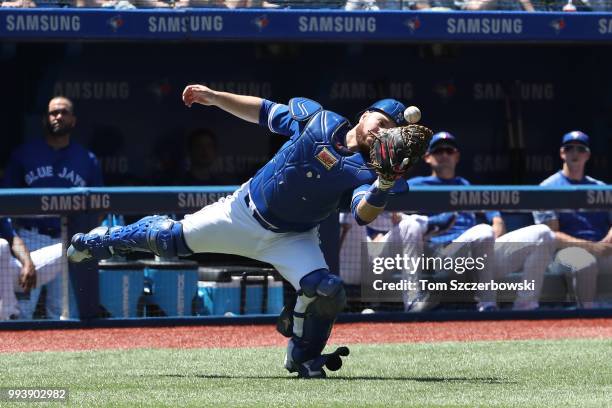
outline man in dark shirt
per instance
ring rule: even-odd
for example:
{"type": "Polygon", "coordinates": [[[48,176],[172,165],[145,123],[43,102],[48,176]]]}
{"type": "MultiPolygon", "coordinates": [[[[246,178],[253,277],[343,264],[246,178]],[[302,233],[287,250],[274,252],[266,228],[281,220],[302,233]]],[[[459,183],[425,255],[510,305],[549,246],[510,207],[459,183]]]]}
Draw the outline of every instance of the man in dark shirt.
{"type": "MultiPolygon", "coordinates": [[[[94,186],[102,186],[102,175],[101,168],[95,155],[71,139],[77,121],[72,101],[62,96],[52,98],[49,102],[47,110],[43,116],[44,136],[23,144],[13,152],[5,170],[4,185],[9,188],[60,188],[94,186]]],[[[56,217],[44,218],[21,218],[13,220],[17,231],[31,252],[60,242],[60,219],[56,217]]],[[[47,317],[60,318],[62,290],[61,277],[47,285],[47,317]]],[[[30,306],[28,310],[23,304],[21,318],[31,318],[39,296],[39,290],[32,290],[30,298],[30,306]]]]}

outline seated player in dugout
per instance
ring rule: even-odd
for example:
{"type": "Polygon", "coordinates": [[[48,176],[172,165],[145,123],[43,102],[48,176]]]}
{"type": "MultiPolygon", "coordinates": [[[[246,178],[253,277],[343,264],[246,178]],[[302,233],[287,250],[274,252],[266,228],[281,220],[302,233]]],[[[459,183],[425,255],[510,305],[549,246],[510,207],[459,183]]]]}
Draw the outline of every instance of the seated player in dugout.
{"type": "MultiPolygon", "coordinates": [[[[612,211],[542,211],[533,213],[536,224],[548,225],[554,231],[558,249],[551,270],[568,277],[578,308],[591,308],[596,306],[597,284],[599,273],[612,272],[612,211]]],[[[545,186],[606,185],[603,181],[597,180],[585,174],[585,167],[591,156],[590,139],[586,133],[577,130],[566,133],[562,138],[559,154],[563,162],[562,169],[549,177],[539,185],[545,186]]]]}
{"type": "MultiPolygon", "coordinates": [[[[42,137],[34,138],[20,145],[12,152],[4,174],[4,186],[8,188],[61,188],[103,186],[102,172],[98,159],[94,154],[75,140],[78,121],[74,104],[68,97],[56,96],[50,99],[42,116],[42,137]]],[[[31,252],[47,247],[57,248],[56,244],[61,242],[60,217],[20,217],[13,220],[16,232],[31,252]]],[[[57,319],[61,318],[63,299],[63,277],[59,273],[56,278],[46,283],[46,318],[57,319]]],[[[29,294],[29,300],[20,300],[20,319],[32,319],[41,291],[41,287],[34,287],[29,294]]]]}
{"type": "MultiPolygon", "coordinates": [[[[368,235],[374,241],[386,243],[391,251],[397,251],[400,247],[403,254],[416,258],[425,253],[431,256],[443,258],[465,256],[467,250],[472,258],[483,257],[487,260],[483,269],[476,271],[478,281],[485,283],[502,278],[510,273],[522,270],[522,279],[533,282],[534,289],[519,291],[513,306],[513,310],[531,310],[539,307],[539,299],[545,271],[551,260],[554,249],[554,235],[546,225],[533,225],[507,233],[503,219],[498,211],[485,212],[488,223],[477,224],[475,213],[466,211],[457,213],[421,214],[387,214],[368,225],[368,235]]],[[[440,132],[433,135],[424,158],[432,172],[430,176],[410,178],[407,182],[409,186],[461,186],[470,185],[469,181],[455,173],[460,159],[459,145],[455,136],[447,132],[440,132]]],[[[430,310],[439,305],[442,299],[437,294],[417,291],[404,292],[405,311],[416,312],[430,310]]],[[[491,290],[477,292],[477,310],[482,312],[497,310],[497,293],[491,290]]],[[[419,264],[416,271],[404,271],[403,279],[417,281],[422,272],[419,264]]]]}
{"type": "Polygon", "coordinates": [[[15,320],[21,318],[21,312],[15,292],[28,292],[32,289],[39,288],[54,279],[62,270],[62,266],[65,262],[63,256],[62,242],[43,247],[30,253],[25,243],[15,231],[10,218],[2,217],[0,221],[0,320],[15,320]]]}
{"type": "Polygon", "coordinates": [[[234,193],[178,221],[162,216],[150,216],[128,226],[111,228],[99,227],[86,234],[75,234],[67,253],[72,262],[109,258],[115,253],[138,251],[152,252],[162,257],[183,256],[204,252],[236,254],[272,264],[297,291],[298,297],[294,310],[284,310],[279,319],[278,330],[289,339],[284,368],[304,378],[326,377],[324,366],[333,371],[339,369],[342,363],[340,356],[348,354],[348,349],[343,347],[330,354],[322,354],[337,316],[346,306],[346,291],[340,278],[330,273],[319,245],[318,225],[337,210],[343,193],[353,191],[352,214],[361,225],[371,222],[383,211],[391,188],[423,155],[432,133],[428,128],[415,124],[408,125],[404,116],[405,106],[392,98],[378,101],[362,112],[355,127],[339,114],[323,109],[317,102],[304,98],[292,98],[287,105],[255,97],[216,91],[202,85],[188,85],[183,92],[183,101],[188,108],[195,104],[217,107],[243,120],[265,126],[271,131],[289,138],[268,163],[234,193]]]}

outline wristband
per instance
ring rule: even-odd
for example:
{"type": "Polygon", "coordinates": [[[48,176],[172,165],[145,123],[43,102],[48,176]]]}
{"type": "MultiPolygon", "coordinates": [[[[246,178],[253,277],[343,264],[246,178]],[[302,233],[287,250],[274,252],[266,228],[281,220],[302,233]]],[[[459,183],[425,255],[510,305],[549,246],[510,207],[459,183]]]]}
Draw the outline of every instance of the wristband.
{"type": "Polygon", "coordinates": [[[380,208],[385,206],[387,202],[388,192],[389,194],[389,189],[383,189],[379,188],[378,179],[369,189],[364,198],[369,205],[380,208]]]}

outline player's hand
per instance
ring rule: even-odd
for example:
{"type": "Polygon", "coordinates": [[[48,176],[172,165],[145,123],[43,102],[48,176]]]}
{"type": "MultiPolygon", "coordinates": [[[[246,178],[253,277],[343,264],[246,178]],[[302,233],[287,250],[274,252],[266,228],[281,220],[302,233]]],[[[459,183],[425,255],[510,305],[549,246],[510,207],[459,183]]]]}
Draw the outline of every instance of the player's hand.
{"type": "Polygon", "coordinates": [[[587,249],[590,253],[599,258],[608,256],[608,255],[612,254],[612,245],[610,244],[599,242],[592,242],[587,244],[585,249],[587,249]]]}
{"type": "Polygon", "coordinates": [[[612,228],[609,233],[599,242],[601,243],[608,244],[612,244],[612,228]]]}
{"type": "MultiPolygon", "coordinates": [[[[377,181],[379,190],[389,191],[394,185],[397,179],[396,178],[388,177],[384,177],[380,175],[379,174],[377,181]]],[[[402,176],[398,176],[398,178],[400,177],[402,176]]]]}
{"type": "Polygon", "coordinates": [[[184,103],[187,107],[191,107],[193,103],[201,104],[207,106],[214,105],[216,99],[217,93],[213,90],[203,85],[188,85],[184,90],[182,94],[182,98],[184,103]]]}
{"type": "Polygon", "coordinates": [[[33,263],[28,263],[22,266],[21,271],[19,278],[19,285],[27,292],[36,286],[36,281],[37,277],[36,274],[36,270],[33,263]]]}

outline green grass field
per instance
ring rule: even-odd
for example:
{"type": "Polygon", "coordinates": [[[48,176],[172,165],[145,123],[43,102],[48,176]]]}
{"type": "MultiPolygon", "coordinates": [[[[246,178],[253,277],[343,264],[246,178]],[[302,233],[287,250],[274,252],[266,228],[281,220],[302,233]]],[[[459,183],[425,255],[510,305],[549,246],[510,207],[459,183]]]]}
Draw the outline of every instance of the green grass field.
{"type": "MultiPolygon", "coordinates": [[[[282,366],[283,350],[278,348],[104,351],[0,354],[1,387],[67,387],[70,393],[69,404],[77,406],[175,406],[339,406],[512,407],[599,407],[612,406],[612,343],[608,340],[564,340],[560,341],[529,341],[375,345],[354,345],[343,368],[324,380],[298,380],[290,378],[282,366]]],[[[0,400],[0,406],[9,404],[0,400]]]]}

